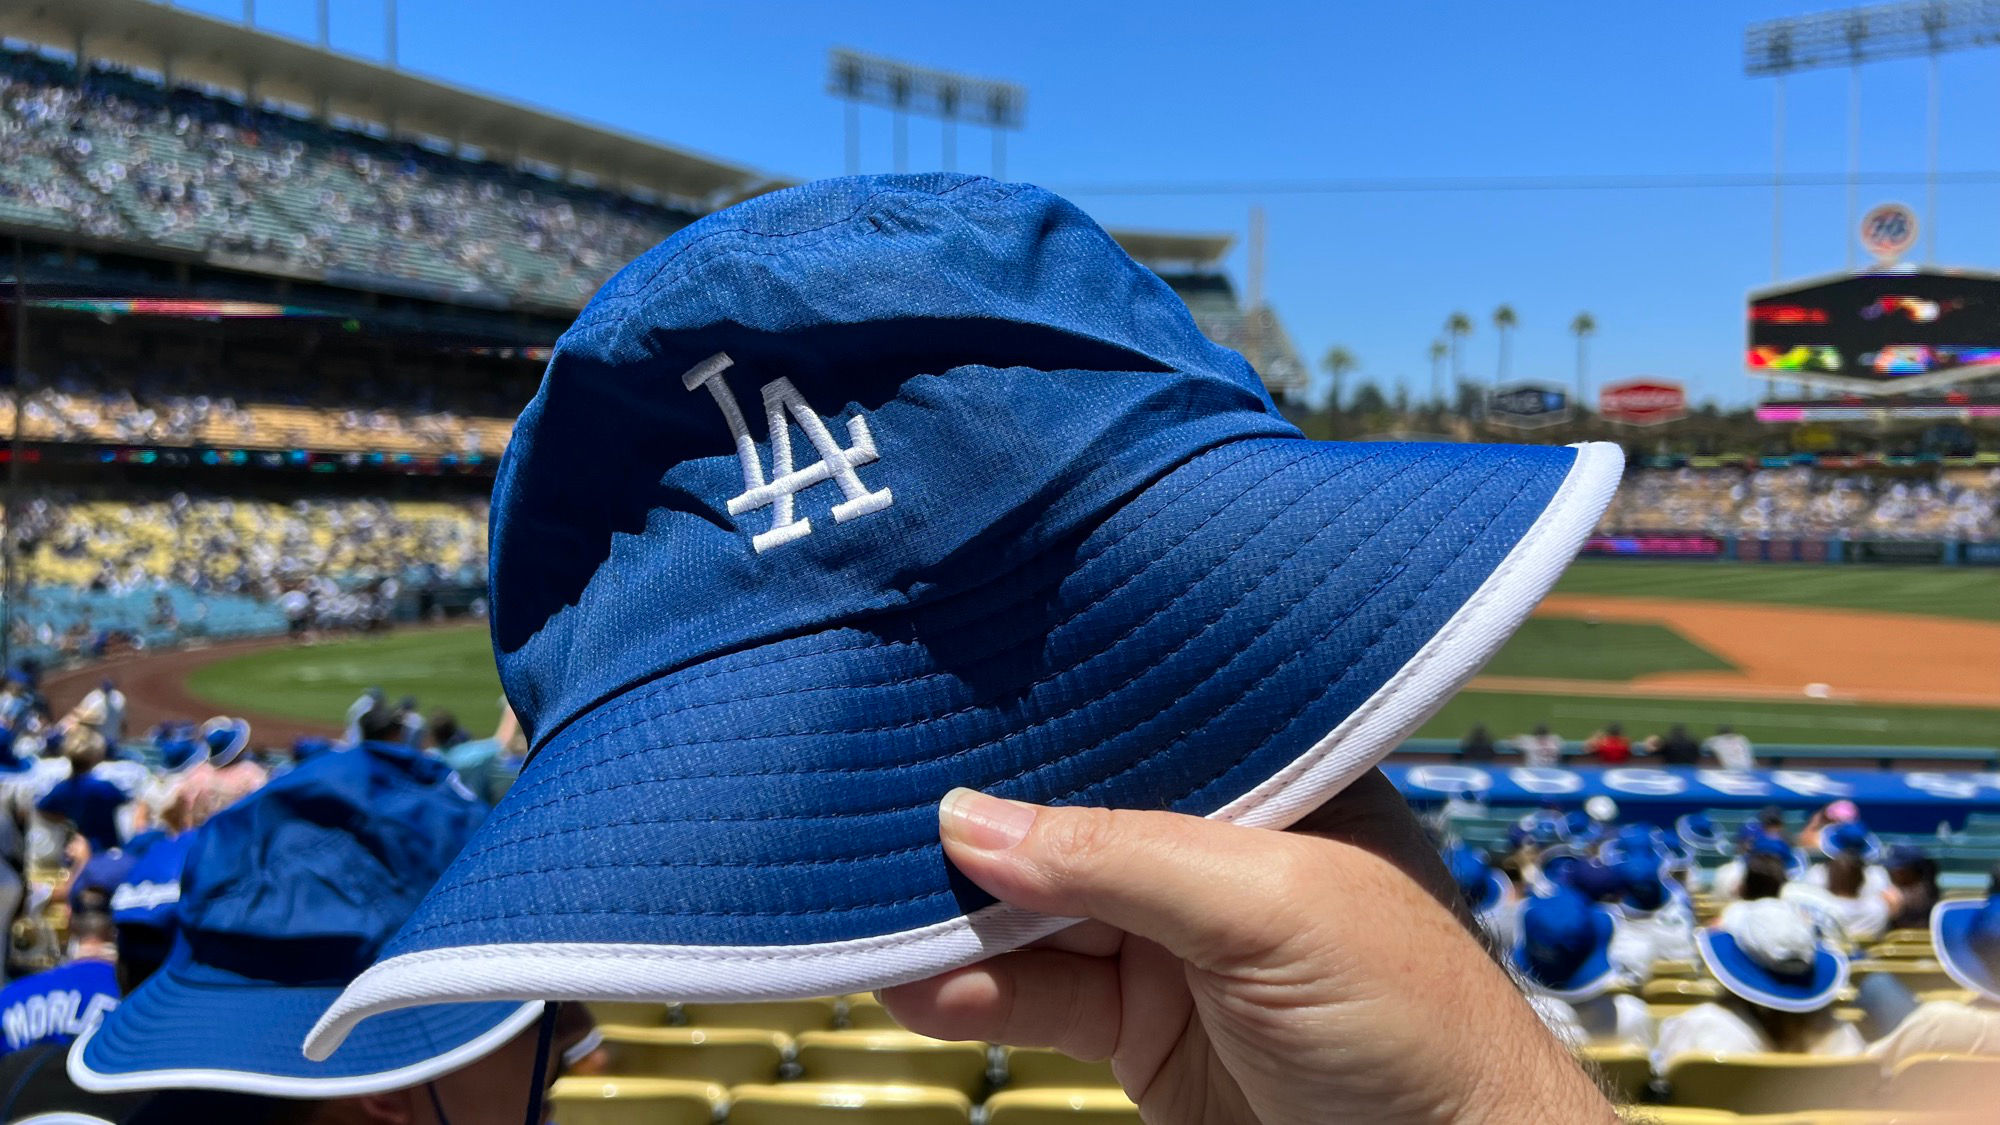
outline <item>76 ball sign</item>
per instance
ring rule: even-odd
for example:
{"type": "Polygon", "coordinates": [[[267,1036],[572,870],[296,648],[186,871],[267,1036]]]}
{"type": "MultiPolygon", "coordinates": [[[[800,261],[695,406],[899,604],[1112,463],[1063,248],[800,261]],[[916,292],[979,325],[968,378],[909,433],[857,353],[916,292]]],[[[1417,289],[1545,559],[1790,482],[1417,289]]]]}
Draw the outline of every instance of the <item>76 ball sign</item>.
{"type": "Polygon", "coordinates": [[[1861,219],[1859,233],[1864,248],[1881,263],[1890,264],[1901,258],[1915,243],[1918,231],[1918,222],[1914,213],[1908,206],[1897,203],[1877,205],[1861,219]]]}

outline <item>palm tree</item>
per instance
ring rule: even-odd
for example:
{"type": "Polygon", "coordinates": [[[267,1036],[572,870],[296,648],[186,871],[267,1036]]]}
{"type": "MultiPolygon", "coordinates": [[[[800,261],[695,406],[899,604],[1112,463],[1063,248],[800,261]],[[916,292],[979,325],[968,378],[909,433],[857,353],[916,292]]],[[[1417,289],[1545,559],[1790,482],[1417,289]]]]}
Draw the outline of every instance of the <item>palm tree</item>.
{"type": "Polygon", "coordinates": [[[1452,373],[1455,381],[1461,379],[1463,375],[1460,343],[1473,329],[1473,322],[1463,311],[1451,313],[1445,324],[1445,330],[1449,343],[1452,373]]]}
{"type": "Polygon", "coordinates": [[[1509,364],[1509,343],[1510,333],[1517,325],[1517,315],[1510,305],[1502,304],[1495,309],[1492,319],[1499,338],[1499,357],[1496,380],[1496,385],[1507,382],[1509,364]]]}
{"type": "Polygon", "coordinates": [[[1322,356],[1321,365],[1331,378],[1332,388],[1330,403],[1335,412],[1340,409],[1344,377],[1358,367],[1358,362],[1353,354],[1342,345],[1334,345],[1322,356]]]}
{"type": "Polygon", "coordinates": [[[1450,349],[1443,339],[1436,339],[1429,345],[1429,356],[1431,363],[1431,396],[1438,409],[1443,410],[1446,406],[1443,385],[1442,363],[1450,349]]]}
{"type": "Polygon", "coordinates": [[[1581,311],[1573,319],[1570,325],[1570,330],[1577,338],[1575,402],[1571,405],[1574,410],[1582,410],[1585,402],[1586,360],[1586,340],[1595,333],[1597,326],[1593,316],[1587,311],[1581,311]]]}

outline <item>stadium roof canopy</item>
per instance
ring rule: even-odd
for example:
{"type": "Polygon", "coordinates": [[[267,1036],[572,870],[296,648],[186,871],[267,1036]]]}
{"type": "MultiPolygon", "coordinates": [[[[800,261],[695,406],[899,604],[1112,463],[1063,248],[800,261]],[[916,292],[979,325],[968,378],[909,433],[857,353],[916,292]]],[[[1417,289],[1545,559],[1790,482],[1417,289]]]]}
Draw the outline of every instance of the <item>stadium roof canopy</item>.
{"type": "Polygon", "coordinates": [[[641,191],[685,203],[720,205],[778,186],[751,169],[319,47],[262,30],[146,0],[19,0],[0,6],[0,35],[76,54],[79,63],[92,60],[158,73],[169,84],[193,84],[225,91],[250,102],[275,101],[300,107],[325,119],[343,118],[480,150],[489,160],[540,162],[569,176],[580,173],[606,188],[641,191]]]}
{"type": "Polygon", "coordinates": [[[1112,236],[1134,259],[1160,272],[1173,272],[1177,270],[1209,271],[1219,268],[1219,260],[1230,248],[1234,237],[1229,234],[1184,234],[1148,231],[1111,231],[1112,236]]]}

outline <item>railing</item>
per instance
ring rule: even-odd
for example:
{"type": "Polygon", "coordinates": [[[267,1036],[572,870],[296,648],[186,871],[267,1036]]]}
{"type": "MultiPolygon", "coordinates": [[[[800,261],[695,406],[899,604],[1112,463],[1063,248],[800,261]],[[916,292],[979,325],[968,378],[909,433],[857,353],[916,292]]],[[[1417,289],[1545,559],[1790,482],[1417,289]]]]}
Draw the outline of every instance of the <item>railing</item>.
{"type": "MultiPolygon", "coordinates": [[[[1914,762],[1976,763],[1988,769],[2000,770],[2000,747],[1936,746],[1871,746],[1771,743],[1754,746],[1758,766],[1783,768],[1788,761],[1873,761],[1883,771],[1914,762]]],[[[1396,755],[1423,755],[1455,759],[1463,758],[1461,745],[1454,740],[1438,738],[1410,738],[1395,749],[1396,755]]],[[[1562,753],[1566,763],[1588,764],[1590,755],[1581,742],[1565,742],[1562,753]]],[[[1511,745],[1503,743],[1495,745],[1496,762],[1518,760],[1521,753],[1511,745]]],[[[1635,754],[1631,764],[1640,766],[1660,764],[1656,756],[1635,754]]]]}

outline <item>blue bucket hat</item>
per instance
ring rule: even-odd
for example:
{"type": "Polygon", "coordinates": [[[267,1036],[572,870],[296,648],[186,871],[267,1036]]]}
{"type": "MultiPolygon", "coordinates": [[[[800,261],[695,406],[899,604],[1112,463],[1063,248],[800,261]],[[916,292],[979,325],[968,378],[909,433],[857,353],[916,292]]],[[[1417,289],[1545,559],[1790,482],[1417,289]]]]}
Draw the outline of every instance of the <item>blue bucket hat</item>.
{"type": "Polygon", "coordinates": [[[200,739],[206,746],[208,760],[217,767],[225,767],[233,763],[249,745],[250,725],[245,719],[233,717],[217,716],[203,722],[199,732],[200,739]]]}
{"type": "Polygon", "coordinates": [[[1705,812],[1684,814],[1675,821],[1675,834],[1685,847],[1698,854],[1725,854],[1728,849],[1728,838],[1722,829],[1705,812]]]}
{"type": "Polygon", "coordinates": [[[1752,841],[1750,849],[1751,854],[1766,854],[1778,856],[1785,862],[1789,879],[1796,880],[1803,878],[1809,866],[1808,861],[1802,850],[1791,845],[1779,837],[1758,833],[1752,841]]]}
{"type": "Polygon", "coordinates": [[[1650,914],[1671,904],[1675,892],[1663,876],[1667,858],[1659,852],[1648,848],[1636,848],[1625,852],[1617,865],[1621,896],[1618,902],[1622,908],[1636,913],[1650,914]]]}
{"type": "Polygon", "coordinates": [[[1461,843],[1450,849],[1445,856],[1447,866],[1465,901],[1475,914],[1485,913],[1500,905],[1507,891],[1507,880],[1504,874],[1494,869],[1476,849],[1461,843]]]}
{"type": "Polygon", "coordinates": [[[323,1052],[358,1017],[404,1004],[470,997],[749,999],[848,992],[930,975],[1025,943],[1069,924],[997,904],[951,870],[938,843],[937,803],[955,785],[1034,802],[1163,808],[1272,828],[1290,823],[1368,770],[1482,664],[1556,579],[1614,490],[1622,458],[1615,448],[1311,443],[1283,417],[1244,358],[1202,337],[1183,302],[1072,204],[1033,186],[938,174],[837,179],[768,194],[692,223],[608,281],[562,339],[509,444],[495,487],[491,541],[492,632],[502,682],[528,736],[531,758],[485,828],[377,964],[337,1004],[311,1049],[323,1052]]]}
{"type": "Polygon", "coordinates": [[[1879,838],[1872,833],[1863,822],[1855,820],[1834,824],[1820,832],[1819,845],[1822,854],[1829,858],[1844,854],[1852,855],[1868,863],[1878,863],[1884,853],[1879,838]]]}
{"type": "Polygon", "coordinates": [[[1573,1003],[1592,999],[1618,986],[1618,975],[1610,960],[1610,946],[1617,925],[1612,914],[1573,890],[1564,890],[1529,902],[1521,912],[1517,942],[1511,957],[1514,966],[1534,988],[1557,999],[1573,1003]]]}
{"type": "Polygon", "coordinates": [[[1830,1005],[1848,980],[1848,958],[1823,940],[1808,915],[1794,904],[1776,898],[1733,904],[1725,914],[1722,929],[1698,931],[1696,938],[1699,952],[1712,975],[1730,993],[1758,1005],[1786,1012],[1813,1012],[1830,1005]]]}
{"type": "Polygon", "coordinates": [[[371,746],[310,761],[214,816],[198,831],[184,859],[176,905],[177,939],[163,966],[71,1049],[69,1076],[90,1092],[198,1088],[297,1098],[350,1096],[413,1086],[477,1060],[531,1024],[542,1005],[513,1002],[453,1004],[403,1010],[370,1023],[326,1062],[309,1062],[298,1049],[306,1031],[347,982],[363,969],[469,837],[487,810],[461,792],[444,764],[406,749],[371,746]]]}
{"type": "Polygon", "coordinates": [[[1978,993],[1990,1002],[2000,1003],[2000,895],[1987,898],[1941,902],[1932,909],[1931,920],[1933,946],[1941,966],[1955,982],[1978,993]]]}

